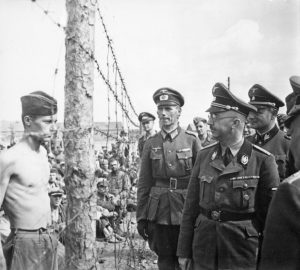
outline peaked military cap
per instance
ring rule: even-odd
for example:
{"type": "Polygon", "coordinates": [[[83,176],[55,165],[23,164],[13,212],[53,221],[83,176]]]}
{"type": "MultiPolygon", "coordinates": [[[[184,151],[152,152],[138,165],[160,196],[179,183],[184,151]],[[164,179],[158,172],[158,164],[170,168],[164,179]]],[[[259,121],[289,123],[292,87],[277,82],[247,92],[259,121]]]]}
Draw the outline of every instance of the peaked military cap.
{"type": "Polygon", "coordinates": [[[253,105],[260,105],[269,106],[277,108],[284,106],[284,102],[280,99],[267,90],[266,88],[258,84],[254,84],[250,89],[248,93],[250,100],[250,102],[249,103],[253,105]]]}
{"type": "Polygon", "coordinates": [[[286,96],[285,100],[287,109],[287,115],[289,115],[291,110],[293,107],[295,103],[296,99],[297,96],[294,93],[290,93],[290,94],[286,96]]]}
{"type": "Polygon", "coordinates": [[[162,105],[179,105],[181,108],[184,104],[184,98],[179,92],[175,90],[170,88],[165,87],[157,90],[153,95],[153,99],[157,106],[162,105]]]}
{"type": "Polygon", "coordinates": [[[293,89],[293,91],[295,94],[296,95],[300,95],[300,76],[291,76],[289,80],[290,80],[290,83],[293,89]]]}
{"type": "Polygon", "coordinates": [[[300,76],[293,76],[291,77],[290,78],[290,82],[293,89],[293,92],[288,95],[285,100],[286,102],[287,112],[287,116],[285,120],[285,124],[288,129],[290,125],[296,115],[300,114],[300,76]]]}
{"type": "Polygon", "coordinates": [[[44,116],[53,115],[57,113],[57,102],[54,98],[42,91],[36,91],[21,97],[22,109],[22,114],[25,115],[40,116],[44,116]]]}
{"type": "Polygon", "coordinates": [[[212,113],[216,113],[223,112],[231,110],[237,112],[246,116],[248,116],[249,112],[252,111],[256,112],[258,110],[253,106],[243,101],[236,97],[233,93],[228,90],[224,84],[220,83],[216,83],[213,88],[212,91],[214,98],[213,103],[212,101],[210,108],[206,111],[212,113]]]}
{"type": "Polygon", "coordinates": [[[155,116],[150,113],[146,112],[143,112],[139,114],[138,119],[139,121],[143,123],[145,122],[152,121],[156,119],[155,116]]]}
{"type": "Polygon", "coordinates": [[[199,117],[194,117],[193,119],[194,125],[196,125],[200,122],[207,123],[207,120],[205,118],[199,117]]]}

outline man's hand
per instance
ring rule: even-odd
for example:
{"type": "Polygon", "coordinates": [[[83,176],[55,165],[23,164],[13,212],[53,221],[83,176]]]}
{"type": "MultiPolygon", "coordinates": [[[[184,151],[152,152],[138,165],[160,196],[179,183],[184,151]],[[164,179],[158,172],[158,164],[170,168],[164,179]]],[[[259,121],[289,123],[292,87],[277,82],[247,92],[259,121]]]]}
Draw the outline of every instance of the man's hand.
{"type": "Polygon", "coordinates": [[[183,258],[179,257],[178,260],[180,267],[181,270],[189,270],[190,268],[190,267],[192,260],[189,258],[183,258]]]}
{"type": "Polygon", "coordinates": [[[137,228],[138,232],[142,237],[145,241],[148,240],[148,224],[147,220],[140,220],[139,222],[138,220],[137,228]]]}

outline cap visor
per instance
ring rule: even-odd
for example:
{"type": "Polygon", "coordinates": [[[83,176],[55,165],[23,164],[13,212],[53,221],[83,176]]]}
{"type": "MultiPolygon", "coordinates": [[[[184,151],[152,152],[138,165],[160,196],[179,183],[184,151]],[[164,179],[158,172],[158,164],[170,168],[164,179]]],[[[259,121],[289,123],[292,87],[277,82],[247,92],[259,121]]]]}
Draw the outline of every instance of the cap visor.
{"type": "Polygon", "coordinates": [[[206,112],[213,113],[219,113],[227,111],[226,110],[213,106],[212,106],[206,110],[206,112]]]}
{"type": "Polygon", "coordinates": [[[174,101],[159,101],[157,104],[157,106],[182,106],[180,104],[174,101]]]}

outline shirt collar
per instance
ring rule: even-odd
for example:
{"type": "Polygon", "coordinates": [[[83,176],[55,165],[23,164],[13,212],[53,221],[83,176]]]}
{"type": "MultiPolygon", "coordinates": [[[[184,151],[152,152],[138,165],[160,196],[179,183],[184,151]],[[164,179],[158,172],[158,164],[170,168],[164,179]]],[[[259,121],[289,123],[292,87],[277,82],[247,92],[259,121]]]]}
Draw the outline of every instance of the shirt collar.
{"type": "Polygon", "coordinates": [[[263,144],[267,142],[271,139],[278,133],[279,129],[276,124],[275,124],[273,128],[270,129],[270,130],[263,134],[258,134],[260,133],[256,132],[255,139],[255,143],[259,144],[263,144]]]}
{"type": "Polygon", "coordinates": [[[236,156],[237,152],[238,153],[244,142],[244,137],[242,137],[242,139],[238,142],[234,144],[227,146],[226,147],[221,145],[222,156],[223,156],[227,147],[229,147],[231,152],[233,156],[236,156]]]}
{"type": "Polygon", "coordinates": [[[169,135],[170,136],[172,140],[179,134],[180,128],[178,125],[174,130],[168,133],[163,129],[161,130],[161,134],[164,140],[166,139],[167,135],[169,135]]]}

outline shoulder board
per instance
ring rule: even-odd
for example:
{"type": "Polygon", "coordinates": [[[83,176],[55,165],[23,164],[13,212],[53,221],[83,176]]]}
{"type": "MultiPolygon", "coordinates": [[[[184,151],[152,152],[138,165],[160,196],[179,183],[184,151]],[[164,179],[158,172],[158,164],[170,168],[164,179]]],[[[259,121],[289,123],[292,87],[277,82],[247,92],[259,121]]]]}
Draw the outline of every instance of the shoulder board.
{"type": "Polygon", "coordinates": [[[201,147],[201,151],[208,148],[212,147],[218,144],[220,142],[216,141],[218,142],[215,142],[206,146],[202,148],[201,147]]]}
{"type": "Polygon", "coordinates": [[[197,137],[197,134],[195,132],[187,130],[185,130],[185,134],[186,133],[195,137],[197,137]]]}
{"type": "Polygon", "coordinates": [[[290,176],[283,181],[283,183],[285,182],[289,183],[293,183],[295,181],[300,179],[300,171],[299,171],[295,173],[290,176]]]}
{"type": "Polygon", "coordinates": [[[264,149],[254,144],[251,144],[254,146],[252,147],[259,151],[269,156],[271,155],[271,153],[264,149]]]}

